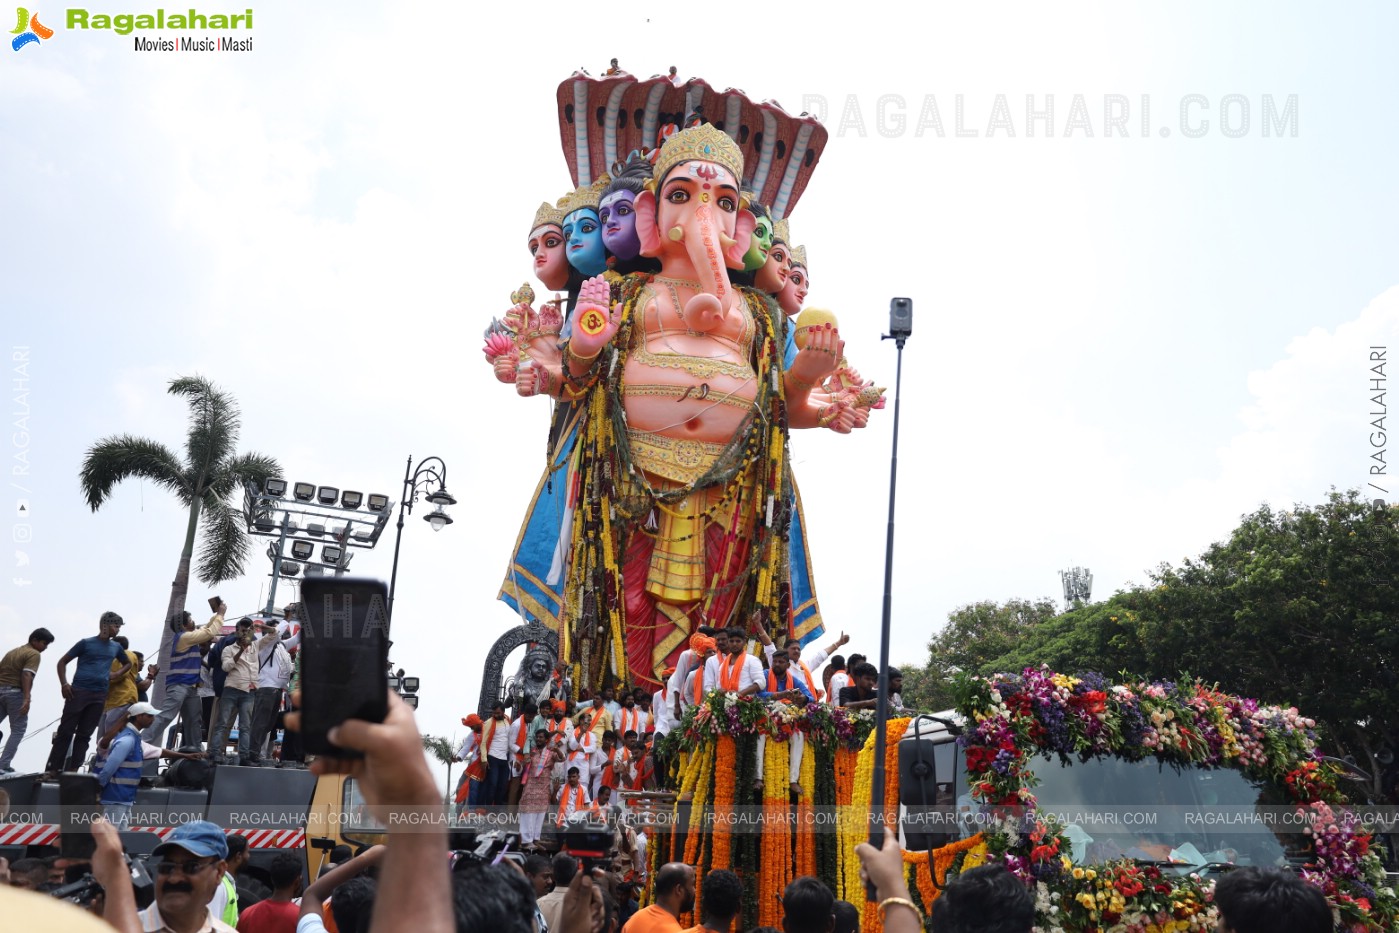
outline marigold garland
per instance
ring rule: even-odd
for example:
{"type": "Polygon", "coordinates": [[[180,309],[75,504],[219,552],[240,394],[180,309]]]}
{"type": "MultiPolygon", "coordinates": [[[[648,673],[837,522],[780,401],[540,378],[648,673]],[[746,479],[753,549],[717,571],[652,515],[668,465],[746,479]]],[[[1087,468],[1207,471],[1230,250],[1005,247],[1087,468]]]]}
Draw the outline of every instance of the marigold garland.
{"type": "Polygon", "coordinates": [[[712,854],[711,865],[713,869],[731,869],[731,839],[730,822],[733,818],[733,808],[737,770],[737,752],[735,738],[724,735],[719,737],[715,745],[713,801],[714,822],[711,835],[712,854]]]}
{"type": "Polygon", "coordinates": [[[801,789],[797,810],[797,820],[795,830],[795,863],[797,876],[816,876],[817,872],[813,802],[816,791],[816,750],[808,744],[803,751],[799,781],[801,789]]]}
{"type": "MultiPolygon", "coordinates": [[[[764,747],[763,823],[760,838],[761,849],[758,870],[758,892],[779,892],[785,889],[792,876],[791,837],[786,824],[786,815],[788,807],[788,780],[790,765],[790,747],[788,742],[769,739],[764,747]]],[[[757,919],[760,926],[780,927],[782,916],[776,898],[760,896],[757,901],[757,919]]]]}

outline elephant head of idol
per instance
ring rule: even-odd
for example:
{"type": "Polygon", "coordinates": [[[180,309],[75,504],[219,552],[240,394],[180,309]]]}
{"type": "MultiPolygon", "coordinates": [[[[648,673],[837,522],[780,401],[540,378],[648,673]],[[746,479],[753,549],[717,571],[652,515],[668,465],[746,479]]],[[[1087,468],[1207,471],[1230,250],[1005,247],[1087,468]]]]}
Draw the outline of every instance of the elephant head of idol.
{"type": "Polygon", "coordinates": [[[737,294],[730,281],[729,270],[742,270],[755,224],[754,215],[742,205],[739,184],[744,165],[741,149],[728,135],[709,124],[700,124],[669,136],[657,156],[653,185],[636,197],[636,225],[643,255],[660,259],[663,275],[700,282],[700,291],[685,303],[684,316],[690,326],[703,332],[715,328],[735,305],[737,294]]]}

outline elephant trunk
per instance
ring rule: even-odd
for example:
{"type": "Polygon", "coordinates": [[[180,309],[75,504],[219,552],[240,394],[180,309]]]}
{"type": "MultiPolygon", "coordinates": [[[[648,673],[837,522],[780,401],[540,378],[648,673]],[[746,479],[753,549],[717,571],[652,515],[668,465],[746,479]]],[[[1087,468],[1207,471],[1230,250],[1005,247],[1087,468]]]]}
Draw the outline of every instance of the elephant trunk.
{"type": "Polygon", "coordinates": [[[687,326],[696,331],[711,332],[720,326],[731,301],[731,289],[722,246],[724,240],[728,240],[711,206],[702,203],[695,210],[688,225],[683,230],[683,239],[702,289],[686,303],[683,313],[687,326]]]}

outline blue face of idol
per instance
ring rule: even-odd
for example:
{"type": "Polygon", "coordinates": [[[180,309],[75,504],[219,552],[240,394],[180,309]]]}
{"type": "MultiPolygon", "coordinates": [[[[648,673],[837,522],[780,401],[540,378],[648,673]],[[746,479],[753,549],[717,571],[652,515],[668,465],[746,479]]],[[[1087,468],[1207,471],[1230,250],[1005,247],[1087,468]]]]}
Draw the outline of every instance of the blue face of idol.
{"type": "Polygon", "coordinates": [[[607,267],[605,250],[602,237],[602,228],[597,211],[591,208],[585,208],[566,214],[563,223],[563,232],[566,242],[566,255],[568,263],[585,276],[600,275],[607,267]]]}

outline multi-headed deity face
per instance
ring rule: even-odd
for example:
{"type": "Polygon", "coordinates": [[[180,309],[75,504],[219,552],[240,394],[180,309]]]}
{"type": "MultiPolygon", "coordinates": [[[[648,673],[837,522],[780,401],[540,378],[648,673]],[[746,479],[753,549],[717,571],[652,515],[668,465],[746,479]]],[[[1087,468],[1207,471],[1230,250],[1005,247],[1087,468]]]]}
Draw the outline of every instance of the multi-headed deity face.
{"type": "Polygon", "coordinates": [[[533,259],[533,270],[536,277],[547,288],[558,290],[566,287],[568,278],[568,264],[565,253],[565,242],[561,228],[553,224],[544,224],[531,231],[528,242],[528,247],[533,259]]]}
{"type": "Polygon", "coordinates": [[[599,210],[603,245],[620,260],[630,260],[636,258],[640,251],[640,241],[636,229],[635,210],[634,205],[636,194],[630,191],[620,190],[607,195],[602,199],[599,210]]]}
{"type": "Polygon", "coordinates": [[[762,268],[767,261],[769,251],[772,245],[772,222],[769,217],[761,216],[757,218],[748,252],[744,256],[744,271],[754,272],[762,268]]]}
{"type": "Polygon", "coordinates": [[[805,266],[798,264],[791,266],[781,291],[777,297],[779,305],[789,317],[794,317],[799,313],[809,290],[809,275],[805,266]]]}
{"type": "Polygon", "coordinates": [[[787,244],[779,241],[772,244],[764,264],[755,275],[754,283],[756,288],[773,296],[779,295],[785,285],[787,276],[790,270],[790,250],[787,244]]]}
{"type": "Polygon", "coordinates": [[[566,243],[566,253],[568,264],[586,276],[600,275],[607,267],[601,225],[597,211],[592,208],[582,208],[566,215],[563,220],[563,233],[566,243]]]}

